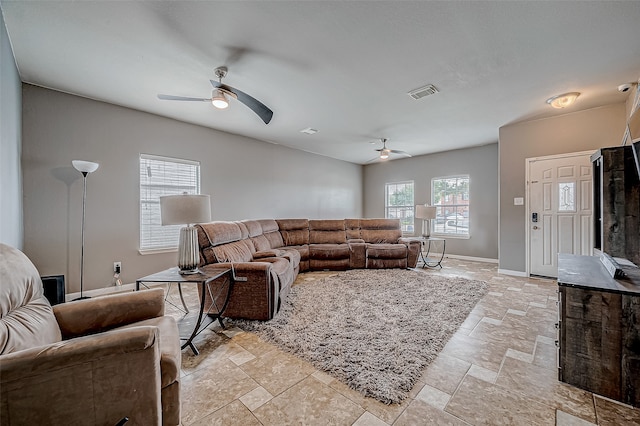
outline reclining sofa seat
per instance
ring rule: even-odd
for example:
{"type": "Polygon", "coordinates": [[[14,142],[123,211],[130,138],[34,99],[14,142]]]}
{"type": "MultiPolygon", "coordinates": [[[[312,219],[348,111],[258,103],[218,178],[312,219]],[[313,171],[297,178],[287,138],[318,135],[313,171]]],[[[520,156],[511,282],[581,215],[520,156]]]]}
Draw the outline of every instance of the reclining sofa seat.
{"type": "Polygon", "coordinates": [[[164,316],[164,291],[159,289],[117,294],[51,306],[44,296],[42,283],[36,268],[22,251],[0,243],[0,388],[0,425],[71,424],[116,424],[125,417],[130,418],[126,425],[180,425],[180,384],[181,351],[178,330],[174,317],[164,316]]]}
{"type": "MultiPolygon", "coordinates": [[[[421,242],[402,237],[399,219],[347,219],[333,220],[283,219],[264,219],[235,222],[214,222],[197,225],[201,259],[200,268],[233,267],[236,280],[228,306],[224,313],[225,317],[267,320],[273,318],[289,291],[299,272],[311,270],[341,270],[361,268],[407,268],[416,266],[421,242]]],[[[207,293],[205,309],[211,305],[210,297],[207,293]]],[[[217,306],[221,306],[221,301],[216,300],[217,306]]]]}

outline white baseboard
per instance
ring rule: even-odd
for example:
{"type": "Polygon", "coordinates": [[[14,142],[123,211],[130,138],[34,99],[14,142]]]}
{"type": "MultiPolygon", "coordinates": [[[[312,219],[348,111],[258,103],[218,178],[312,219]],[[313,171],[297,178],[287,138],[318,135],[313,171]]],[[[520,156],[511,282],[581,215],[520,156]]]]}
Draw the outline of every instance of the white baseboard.
{"type": "Polygon", "coordinates": [[[525,273],[527,272],[510,270],[504,269],[500,269],[499,267],[498,272],[500,274],[515,276],[521,277],[525,277],[529,276],[525,273]]]}
{"type": "MultiPolygon", "coordinates": [[[[449,254],[445,254],[445,258],[451,258],[463,260],[473,261],[477,262],[490,263],[496,264],[500,261],[498,259],[486,258],[477,257],[460,255],[449,254]]],[[[436,253],[433,253],[434,257],[436,257],[436,253]]],[[[437,253],[437,257],[441,256],[437,253]]],[[[431,252],[430,255],[431,257],[431,252]]]]}
{"type": "MultiPolygon", "coordinates": [[[[96,297],[114,293],[122,292],[135,291],[135,283],[129,283],[118,287],[114,285],[109,287],[84,291],[83,292],[83,296],[96,297]]],[[[80,297],[80,292],[76,292],[72,293],[67,293],[65,296],[65,301],[67,302],[72,301],[80,297]]]]}

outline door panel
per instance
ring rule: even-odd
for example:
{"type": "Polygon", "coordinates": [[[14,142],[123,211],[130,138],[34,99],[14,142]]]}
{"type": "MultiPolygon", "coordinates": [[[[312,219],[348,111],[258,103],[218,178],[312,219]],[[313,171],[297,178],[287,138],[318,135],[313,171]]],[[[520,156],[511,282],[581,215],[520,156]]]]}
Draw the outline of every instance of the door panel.
{"type": "Polygon", "coordinates": [[[592,250],[592,168],[589,154],[581,154],[530,160],[527,164],[529,168],[529,215],[528,219],[529,247],[530,274],[557,277],[557,253],[566,253],[590,255],[592,250]],[[538,221],[534,221],[533,213],[537,213],[538,221]]]}

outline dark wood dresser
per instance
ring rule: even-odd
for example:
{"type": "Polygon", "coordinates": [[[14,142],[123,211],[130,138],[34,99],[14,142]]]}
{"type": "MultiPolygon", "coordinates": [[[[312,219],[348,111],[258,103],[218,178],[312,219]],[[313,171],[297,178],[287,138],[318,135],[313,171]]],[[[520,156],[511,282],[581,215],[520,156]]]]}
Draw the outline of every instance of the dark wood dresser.
{"type": "Polygon", "coordinates": [[[640,269],[632,266],[621,267],[628,277],[624,279],[613,279],[598,256],[582,256],[567,254],[558,254],[558,278],[559,294],[558,311],[559,349],[558,354],[559,380],[594,393],[635,406],[640,408],[640,269]]]}

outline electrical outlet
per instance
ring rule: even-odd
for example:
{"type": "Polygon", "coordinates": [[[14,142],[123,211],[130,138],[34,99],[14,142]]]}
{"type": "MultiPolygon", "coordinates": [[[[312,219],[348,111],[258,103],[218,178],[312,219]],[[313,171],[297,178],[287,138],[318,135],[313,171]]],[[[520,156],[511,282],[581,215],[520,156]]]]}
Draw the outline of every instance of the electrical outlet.
{"type": "Polygon", "coordinates": [[[120,273],[122,272],[122,268],[121,261],[117,261],[113,263],[113,267],[114,273],[120,273]]]}

